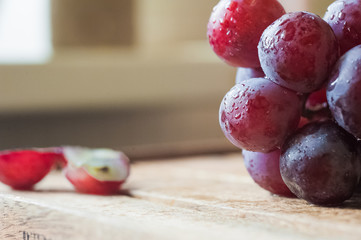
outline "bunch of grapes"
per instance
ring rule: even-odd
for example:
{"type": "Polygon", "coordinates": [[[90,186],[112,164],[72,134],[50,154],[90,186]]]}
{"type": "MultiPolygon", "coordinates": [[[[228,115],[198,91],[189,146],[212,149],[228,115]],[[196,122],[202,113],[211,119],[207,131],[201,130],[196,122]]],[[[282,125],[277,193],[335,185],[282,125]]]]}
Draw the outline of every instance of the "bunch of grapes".
{"type": "Polygon", "coordinates": [[[296,196],[314,204],[323,205],[338,205],[351,197],[359,185],[361,173],[361,144],[357,143],[361,136],[361,62],[361,0],[338,0],[330,5],[323,19],[315,14],[303,11],[287,13],[277,0],[220,0],[212,12],[208,26],[209,43],[216,54],[228,64],[238,68],[235,85],[224,97],[220,107],[219,118],[221,128],[228,140],[243,151],[245,164],[251,176],[257,184],[272,193],[284,196],[296,196]]]}

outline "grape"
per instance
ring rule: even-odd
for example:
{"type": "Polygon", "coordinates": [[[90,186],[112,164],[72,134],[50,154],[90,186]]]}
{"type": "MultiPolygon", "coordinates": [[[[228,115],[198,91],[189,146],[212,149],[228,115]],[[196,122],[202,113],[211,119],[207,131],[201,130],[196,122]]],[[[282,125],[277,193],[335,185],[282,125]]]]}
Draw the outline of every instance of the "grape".
{"type": "Polygon", "coordinates": [[[322,89],[315,92],[311,93],[307,99],[305,106],[306,108],[307,109],[311,111],[317,111],[327,107],[327,103],[326,88],[322,88],[322,89]]]}
{"type": "Polygon", "coordinates": [[[314,204],[323,205],[335,205],[340,204],[351,197],[358,183],[360,176],[360,163],[357,154],[357,142],[355,138],[331,121],[319,123],[315,122],[307,125],[299,130],[287,140],[281,151],[280,166],[281,175],[285,183],[288,187],[296,196],[314,204]]]}
{"type": "Polygon", "coordinates": [[[280,154],[281,154],[279,149],[269,153],[262,153],[252,152],[244,150],[242,151],[245,165],[250,175],[257,184],[261,187],[267,190],[272,193],[279,195],[286,196],[294,196],[285,184],[282,179],[279,166],[280,154]]]}
{"type": "Polygon", "coordinates": [[[262,33],[266,27],[278,18],[282,16],[285,12],[283,8],[277,0],[221,0],[215,7],[211,15],[208,25],[208,34],[209,42],[215,53],[223,60],[232,66],[251,68],[259,67],[260,65],[257,52],[257,45],[262,33]]]}
{"type": "Polygon", "coordinates": [[[298,125],[298,128],[301,128],[306,125],[310,122],[307,118],[303,117],[302,116],[298,125]]]}
{"type": "Polygon", "coordinates": [[[243,82],[245,80],[247,80],[253,78],[265,77],[265,74],[264,74],[262,69],[260,68],[238,68],[236,78],[236,84],[243,82]]]}
{"type": "Polygon", "coordinates": [[[326,22],[316,15],[308,12],[295,12],[284,15],[265,30],[258,45],[259,56],[262,68],[267,77],[274,82],[292,90],[303,93],[309,93],[319,89],[327,79],[329,73],[339,56],[339,48],[337,40],[331,28],[326,22]]]}
{"type": "Polygon", "coordinates": [[[327,98],[331,112],[332,112],[333,116],[339,125],[356,137],[361,139],[361,113],[360,109],[361,103],[361,44],[347,52],[340,60],[337,64],[331,76],[327,91],[327,98]]]}
{"type": "Polygon", "coordinates": [[[302,115],[306,117],[311,121],[323,121],[332,119],[332,115],[331,112],[328,107],[326,93],[326,88],[322,88],[322,89],[312,93],[309,95],[305,103],[304,111],[302,115]]]}
{"type": "Polygon", "coordinates": [[[340,49],[342,55],[352,48],[360,44],[361,44],[361,26],[360,22],[361,16],[361,0],[339,0],[334,2],[329,6],[327,11],[324,17],[324,19],[332,28],[340,44],[340,49]]]}
{"type": "Polygon", "coordinates": [[[301,101],[295,92],[284,88],[264,78],[254,78],[235,85],[226,95],[223,100],[220,107],[219,116],[220,125],[226,137],[237,147],[256,152],[269,152],[282,145],[285,139],[297,126],[300,119],[301,109],[301,101]]]}

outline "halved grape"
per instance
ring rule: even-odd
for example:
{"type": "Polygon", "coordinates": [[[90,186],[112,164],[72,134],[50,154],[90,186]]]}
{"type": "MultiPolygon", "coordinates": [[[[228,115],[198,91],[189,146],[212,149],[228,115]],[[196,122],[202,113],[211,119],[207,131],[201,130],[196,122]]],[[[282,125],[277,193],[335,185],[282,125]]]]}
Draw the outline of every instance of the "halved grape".
{"type": "Polygon", "coordinates": [[[357,154],[357,142],[355,138],[331,121],[321,123],[317,122],[309,124],[299,130],[288,139],[282,149],[280,161],[280,167],[281,175],[285,183],[288,187],[296,196],[314,204],[323,205],[335,205],[340,204],[351,197],[358,183],[360,176],[360,163],[357,154]]]}
{"type": "Polygon", "coordinates": [[[360,109],[361,103],[361,44],[346,53],[338,62],[331,76],[327,91],[327,98],[331,112],[332,112],[333,116],[339,125],[356,137],[361,139],[361,113],[360,109]]]}
{"type": "Polygon", "coordinates": [[[223,60],[232,66],[252,68],[260,66],[257,51],[257,45],[262,33],[266,27],[278,18],[282,16],[285,12],[280,3],[276,0],[221,0],[215,7],[211,15],[208,25],[208,34],[209,42],[215,53],[223,60]]]}
{"type": "Polygon", "coordinates": [[[265,30],[258,45],[259,56],[262,68],[267,77],[274,82],[292,90],[303,93],[309,93],[319,89],[327,80],[330,71],[339,57],[339,49],[338,42],[331,28],[326,22],[316,15],[308,12],[295,12],[286,14],[276,21],[265,30]]]}
{"type": "Polygon", "coordinates": [[[250,175],[255,182],[261,187],[270,192],[275,194],[289,197],[294,195],[292,193],[285,184],[282,179],[280,172],[279,162],[281,153],[279,149],[269,153],[262,153],[252,152],[244,150],[242,152],[244,158],[244,162],[247,169],[250,175]]]}
{"type": "Polygon", "coordinates": [[[328,8],[326,13],[324,19],[332,28],[340,44],[341,55],[342,55],[352,48],[360,44],[361,44],[361,26],[360,22],[361,16],[361,0],[337,0],[331,4],[328,8]]]}
{"type": "Polygon", "coordinates": [[[235,83],[237,84],[249,79],[254,78],[265,77],[265,75],[262,69],[260,68],[238,68],[236,76],[236,80],[235,83]]]}
{"type": "Polygon", "coordinates": [[[282,145],[285,139],[292,131],[296,129],[300,119],[301,111],[301,101],[295,92],[284,88],[264,78],[254,78],[242,82],[234,86],[225,96],[220,106],[219,119],[221,127],[226,137],[236,146],[250,151],[261,152],[269,152],[282,145]]]}

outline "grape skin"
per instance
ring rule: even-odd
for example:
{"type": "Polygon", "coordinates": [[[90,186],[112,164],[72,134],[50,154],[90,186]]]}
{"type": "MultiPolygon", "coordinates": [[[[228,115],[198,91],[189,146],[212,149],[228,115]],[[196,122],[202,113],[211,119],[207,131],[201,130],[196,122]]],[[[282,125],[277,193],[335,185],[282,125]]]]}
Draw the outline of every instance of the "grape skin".
{"type": "Polygon", "coordinates": [[[288,139],[282,149],[280,161],[280,167],[281,175],[285,183],[296,196],[314,204],[323,205],[336,205],[340,204],[351,197],[358,183],[360,176],[360,162],[357,155],[357,142],[355,138],[331,121],[321,122],[317,122],[311,123],[300,129],[288,139]]]}
{"type": "Polygon", "coordinates": [[[327,99],[333,116],[339,125],[359,139],[361,138],[361,113],[360,109],[361,103],[361,45],[350,50],[340,59],[331,75],[327,90],[327,99]]]}
{"type": "Polygon", "coordinates": [[[326,22],[316,15],[308,12],[295,12],[286,14],[276,21],[265,30],[262,36],[258,46],[259,57],[263,71],[270,80],[294,91],[304,93],[309,93],[320,89],[327,79],[330,71],[339,57],[339,47],[338,42],[331,28],[326,22]]]}
{"type": "Polygon", "coordinates": [[[329,6],[325,15],[324,19],[332,28],[340,44],[341,55],[342,55],[352,48],[360,44],[361,44],[361,26],[360,22],[361,16],[361,0],[339,0],[334,2],[329,6]]]}
{"type": "Polygon", "coordinates": [[[252,152],[244,150],[242,152],[244,158],[244,162],[247,170],[252,178],[259,186],[272,193],[275,194],[288,197],[294,196],[288,188],[283,181],[280,172],[279,163],[281,151],[278,149],[274,151],[269,153],[264,153],[252,152]]]}
{"type": "Polygon", "coordinates": [[[258,152],[269,152],[282,145],[286,137],[296,129],[300,119],[301,111],[301,102],[296,93],[280,86],[264,78],[254,78],[235,85],[226,95],[221,104],[219,114],[219,120],[221,128],[227,138],[237,147],[251,151],[258,152]]]}

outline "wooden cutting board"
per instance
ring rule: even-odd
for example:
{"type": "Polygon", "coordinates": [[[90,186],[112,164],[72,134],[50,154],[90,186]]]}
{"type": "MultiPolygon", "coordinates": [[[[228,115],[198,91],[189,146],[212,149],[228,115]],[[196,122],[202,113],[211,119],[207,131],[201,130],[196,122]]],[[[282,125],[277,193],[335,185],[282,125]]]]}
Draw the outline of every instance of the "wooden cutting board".
{"type": "Polygon", "coordinates": [[[328,208],[311,205],[301,200],[283,198],[274,196],[259,188],[251,179],[244,168],[240,154],[215,155],[156,161],[133,163],[131,176],[120,195],[107,197],[78,194],[73,191],[72,187],[60,173],[54,172],[44,179],[33,192],[23,192],[13,191],[3,185],[0,186],[0,208],[1,212],[0,239],[52,240],[63,239],[125,239],[129,240],[136,239],[197,239],[273,239],[277,240],[302,239],[361,239],[361,195],[356,196],[339,208],[328,208]]]}

